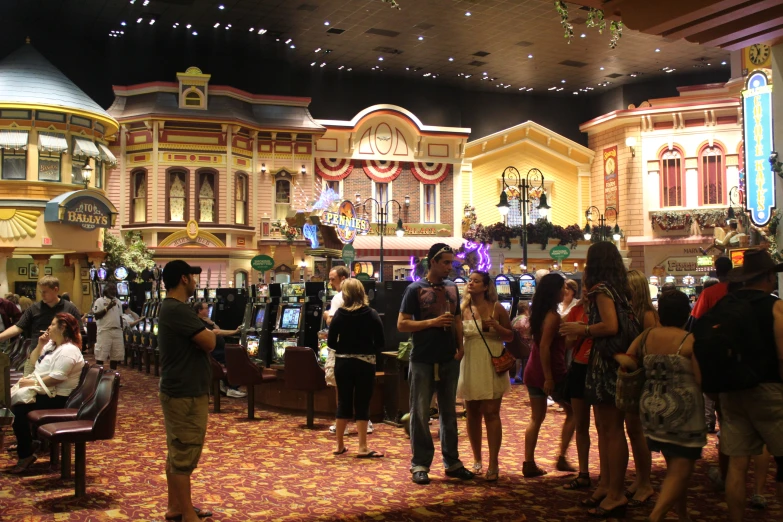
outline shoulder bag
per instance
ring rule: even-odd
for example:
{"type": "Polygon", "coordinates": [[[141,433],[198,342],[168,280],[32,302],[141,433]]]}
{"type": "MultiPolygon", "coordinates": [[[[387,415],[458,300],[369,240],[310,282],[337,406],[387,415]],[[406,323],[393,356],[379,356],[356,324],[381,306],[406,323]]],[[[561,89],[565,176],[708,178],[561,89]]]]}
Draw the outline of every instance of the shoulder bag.
{"type": "Polygon", "coordinates": [[[618,374],[616,386],[616,396],[615,400],[617,408],[626,413],[639,413],[640,400],[646,381],[646,373],[644,363],[644,359],[646,352],[645,348],[647,337],[652,328],[648,328],[643,334],[640,345],[638,361],[638,368],[631,372],[626,372],[621,366],[618,370],[618,374]]]}
{"type": "Polygon", "coordinates": [[[27,404],[36,402],[37,394],[46,395],[51,398],[55,397],[56,392],[49,389],[44,383],[40,374],[37,371],[32,375],[37,379],[38,385],[20,388],[18,381],[11,389],[11,406],[22,403],[27,404]]]}
{"type": "Polygon", "coordinates": [[[412,334],[407,341],[399,343],[397,356],[398,360],[405,362],[409,362],[411,353],[413,348],[412,334]]]}
{"type": "Polygon", "coordinates": [[[502,374],[508,371],[516,365],[516,358],[508,351],[504,347],[499,357],[495,357],[492,353],[475,318],[475,314],[473,314],[473,320],[476,326],[477,330],[485,345],[491,358],[491,361],[497,374],[502,374]]]}

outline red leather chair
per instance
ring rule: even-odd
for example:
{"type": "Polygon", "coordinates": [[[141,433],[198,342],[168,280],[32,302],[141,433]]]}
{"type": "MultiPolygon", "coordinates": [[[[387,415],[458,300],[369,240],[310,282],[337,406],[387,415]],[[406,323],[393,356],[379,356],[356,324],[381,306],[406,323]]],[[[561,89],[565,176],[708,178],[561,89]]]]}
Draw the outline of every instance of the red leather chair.
{"type": "Polygon", "coordinates": [[[325,371],[318,363],[314,350],[307,347],[289,347],[285,349],[284,360],[285,388],[292,390],[303,391],[307,393],[307,405],[306,410],[307,428],[314,428],[314,396],[315,392],[326,388],[325,371]]]}
{"type": "Polygon", "coordinates": [[[38,434],[39,438],[61,443],[75,443],[75,497],[84,497],[86,490],[86,443],[91,441],[112,439],[115,433],[119,392],[120,377],[119,373],[107,373],[102,376],[95,394],[92,399],[81,407],[75,421],[62,422],[45,424],[38,427],[38,434]]]}
{"type": "MultiPolygon", "coordinates": [[[[37,410],[28,413],[28,419],[33,429],[41,425],[58,422],[75,421],[82,405],[90,401],[95,394],[99,383],[104,371],[102,367],[98,366],[91,367],[85,363],[83,370],[84,378],[80,386],[75,389],[69,397],[64,407],[59,409],[37,410]],[[84,372],[85,368],[89,371],[84,372]]],[[[70,447],[68,443],[63,443],[62,448],[63,459],[61,469],[62,478],[70,478],[70,447]]],[[[50,443],[50,466],[55,467],[60,459],[59,443],[50,443]]]]}
{"type": "Polygon", "coordinates": [[[255,386],[268,382],[275,381],[276,377],[264,374],[262,369],[252,362],[249,357],[245,348],[239,345],[233,344],[226,344],[225,349],[226,363],[228,382],[233,386],[239,386],[244,385],[247,387],[248,407],[248,419],[254,419],[255,394],[255,386]]]}
{"type": "Polygon", "coordinates": [[[210,355],[209,358],[212,371],[212,385],[213,409],[214,413],[220,413],[220,402],[221,398],[220,383],[224,378],[227,378],[227,370],[216,360],[210,355]]]}

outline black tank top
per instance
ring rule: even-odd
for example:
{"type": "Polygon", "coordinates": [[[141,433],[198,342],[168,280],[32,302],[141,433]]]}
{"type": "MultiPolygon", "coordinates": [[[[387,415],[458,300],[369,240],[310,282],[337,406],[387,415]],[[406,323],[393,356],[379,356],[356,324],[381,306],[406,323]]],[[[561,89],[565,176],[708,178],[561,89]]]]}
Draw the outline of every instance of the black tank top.
{"type": "Polygon", "coordinates": [[[780,374],[776,343],[774,333],[774,323],[773,308],[778,299],[774,296],[760,290],[743,289],[736,292],[737,297],[749,301],[754,312],[759,330],[759,334],[762,344],[757,352],[760,358],[757,368],[761,373],[759,382],[766,383],[774,382],[778,383],[783,381],[780,374]]]}

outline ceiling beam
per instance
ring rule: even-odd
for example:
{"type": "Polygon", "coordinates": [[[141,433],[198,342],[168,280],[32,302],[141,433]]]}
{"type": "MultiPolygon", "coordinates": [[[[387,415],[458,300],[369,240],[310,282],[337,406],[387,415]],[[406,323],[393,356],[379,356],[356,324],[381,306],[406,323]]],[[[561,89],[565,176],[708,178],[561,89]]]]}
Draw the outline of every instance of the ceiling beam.
{"type": "Polygon", "coordinates": [[[722,46],[723,49],[731,51],[740,50],[756,43],[764,43],[773,46],[783,41],[783,26],[779,26],[772,30],[767,30],[742,38],[737,39],[722,46]]]}
{"type": "Polygon", "coordinates": [[[775,8],[762,11],[727,23],[719,27],[685,37],[688,41],[714,47],[723,46],[747,37],[775,29],[783,23],[783,6],[776,6],[775,8]]]}
{"type": "Polygon", "coordinates": [[[649,34],[660,34],[697,21],[718,12],[726,10],[743,3],[748,0],[723,0],[716,2],[712,0],[660,0],[656,2],[651,2],[644,0],[626,0],[617,6],[621,14],[623,22],[631,29],[637,30],[649,34]]]}
{"type": "MultiPolygon", "coordinates": [[[[725,35],[729,27],[722,27],[729,24],[736,25],[741,24],[745,25],[745,19],[761,13],[768,19],[775,16],[779,13],[783,13],[783,8],[780,4],[780,0],[764,0],[757,3],[749,3],[720,12],[716,12],[709,16],[692,23],[679,27],[673,30],[664,32],[661,36],[668,38],[686,38],[713,30],[722,28],[725,35]]],[[[699,40],[689,38],[689,41],[703,41],[707,39],[699,36],[699,40]]]]}

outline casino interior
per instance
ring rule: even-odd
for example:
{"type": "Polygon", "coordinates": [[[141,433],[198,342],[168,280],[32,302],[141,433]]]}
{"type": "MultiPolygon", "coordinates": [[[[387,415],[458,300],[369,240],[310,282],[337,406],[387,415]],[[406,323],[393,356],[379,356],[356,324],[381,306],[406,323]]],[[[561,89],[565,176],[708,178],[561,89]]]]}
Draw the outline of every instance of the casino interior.
{"type": "MultiPolygon", "coordinates": [[[[698,8],[687,2],[612,1],[547,2],[367,0],[360,3],[184,0],[85,0],[40,10],[24,3],[0,5],[0,19],[13,21],[0,43],[0,298],[15,294],[40,301],[36,280],[51,274],[92,324],[92,305],[110,282],[140,321],[124,327],[125,355],[110,437],[86,445],[76,449],[75,498],[67,442],[51,456],[52,477],[42,457],[29,477],[0,474],[1,506],[15,520],[158,519],[166,509],[163,428],[156,391],[160,373],[159,312],[166,295],[160,272],[174,258],[202,268],[191,303],[206,302],[209,319],[228,332],[225,366],[213,360],[207,444],[194,480],[194,496],[211,505],[217,520],[412,520],[431,516],[491,520],[573,520],[574,500],[550,482],[529,483],[510,470],[521,466],[522,429],[507,429],[501,459],[508,491],[440,484],[453,501],[412,488],[408,477],[409,441],[403,428],[409,411],[408,363],[398,358],[398,347],[410,339],[396,327],[405,288],[426,275],[429,246],[445,242],[456,254],[451,276],[462,297],[471,270],[488,271],[510,318],[535,295],[537,271],[557,271],[582,288],[587,250],[598,241],[613,241],[627,266],[646,275],[654,301],[662,284],[671,283],[696,300],[720,255],[729,255],[737,267],[748,247],[766,246],[777,260],[780,216],[775,209],[783,168],[769,159],[783,116],[783,95],[770,86],[780,81],[783,47],[779,29],[757,21],[783,8],[783,1],[757,2],[755,15],[734,0],[698,8]],[[354,466],[332,457],[330,430],[338,400],[323,370],[328,358],[326,313],[336,292],[328,283],[329,271],[341,265],[360,282],[384,326],[386,347],[378,360],[369,416],[376,425],[369,441],[392,457],[354,466]],[[221,397],[221,379],[247,390],[247,398],[221,397]]],[[[26,361],[31,340],[17,339],[0,358],[3,407],[10,405],[10,386],[26,361]]],[[[504,424],[514,426],[530,415],[522,387],[514,387],[503,407],[504,424]]],[[[538,446],[556,450],[557,413],[546,420],[538,446]]],[[[8,418],[0,416],[0,447],[13,441],[8,418]]],[[[715,499],[698,491],[693,503],[705,511],[715,499]]],[[[460,423],[460,451],[470,454],[464,426],[460,423]]],[[[655,461],[656,477],[666,467],[655,461]]]]}

